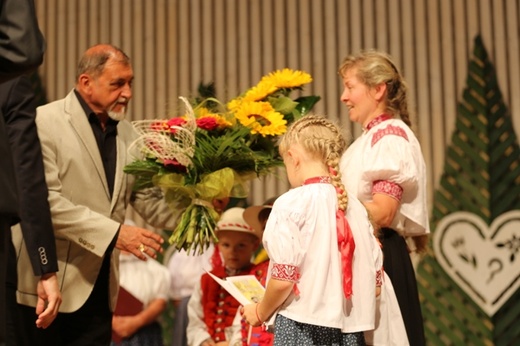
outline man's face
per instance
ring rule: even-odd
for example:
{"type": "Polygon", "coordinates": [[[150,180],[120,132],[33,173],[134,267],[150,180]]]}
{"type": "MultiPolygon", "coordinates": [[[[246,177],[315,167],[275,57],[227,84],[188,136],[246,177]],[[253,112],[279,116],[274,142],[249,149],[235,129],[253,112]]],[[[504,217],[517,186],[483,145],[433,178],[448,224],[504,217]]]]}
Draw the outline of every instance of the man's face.
{"type": "Polygon", "coordinates": [[[133,71],[130,65],[124,64],[111,58],[105,65],[103,72],[96,78],[91,79],[89,103],[95,113],[105,113],[116,120],[122,120],[127,110],[128,103],[132,96],[133,71]]]}

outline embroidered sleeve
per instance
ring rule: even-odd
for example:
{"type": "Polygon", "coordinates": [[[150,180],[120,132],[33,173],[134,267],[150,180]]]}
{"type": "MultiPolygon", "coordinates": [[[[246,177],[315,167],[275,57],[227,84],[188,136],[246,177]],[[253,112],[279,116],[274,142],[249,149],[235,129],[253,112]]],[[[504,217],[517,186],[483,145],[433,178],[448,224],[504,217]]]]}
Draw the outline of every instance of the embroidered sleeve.
{"type": "Polygon", "coordinates": [[[401,201],[403,193],[403,188],[399,185],[390,181],[382,180],[378,180],[373,183],[372,188],[372,194],[374,194],[378,193],[387,195],[399,201],[401,201]]]}
{"type": "Polygon", "coordinates": [[[299,281],[300,275],[298,267],[291,265],[274,263],[273,266],[271,273],[271,277],[279,280],[288,281],[296,283],[299,281]]]}
{"type": "Polygon", "coordinates": [[[383,283],[383,270],[381,267],[381,269],[376,271],[376,287],[381,287],[383,283]]]}

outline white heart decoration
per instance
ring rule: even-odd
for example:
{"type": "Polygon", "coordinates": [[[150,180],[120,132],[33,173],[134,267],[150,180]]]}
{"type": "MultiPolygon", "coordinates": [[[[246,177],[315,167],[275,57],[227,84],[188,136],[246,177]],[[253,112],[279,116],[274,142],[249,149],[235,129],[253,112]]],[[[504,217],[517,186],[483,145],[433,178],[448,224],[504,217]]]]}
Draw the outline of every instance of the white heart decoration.
{"type": "Polygon", "coordinates": [[[489,227],[478,215],[467,212],[455,212],[443,218],[438,224],[433,237],[435,256],[441,266],[446,272],[489,316],[493,316],[496,312],[511,296],[520,287],[520,210],[515,210],[499,215],[489,227]]]}

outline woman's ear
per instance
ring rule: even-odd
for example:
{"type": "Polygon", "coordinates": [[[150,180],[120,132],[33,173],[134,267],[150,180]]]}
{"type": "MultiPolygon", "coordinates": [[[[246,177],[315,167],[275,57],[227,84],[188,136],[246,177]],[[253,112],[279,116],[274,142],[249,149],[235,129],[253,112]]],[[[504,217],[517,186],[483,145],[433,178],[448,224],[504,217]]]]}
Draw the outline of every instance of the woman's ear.
{"type": "Polygon", "coordinates": [[[385,83],[380,83],[374,87],[374,93],[375,91],[374,97],[377,101],[381,101],[386,93],[387,89],[387,84],[385,83]]]}

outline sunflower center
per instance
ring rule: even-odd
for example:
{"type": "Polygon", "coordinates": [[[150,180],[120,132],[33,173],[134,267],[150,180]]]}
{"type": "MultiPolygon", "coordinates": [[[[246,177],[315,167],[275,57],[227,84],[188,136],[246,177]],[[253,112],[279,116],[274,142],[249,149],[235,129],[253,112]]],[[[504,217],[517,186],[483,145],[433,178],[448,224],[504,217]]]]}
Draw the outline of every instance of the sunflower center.
{"type": "Polygon", "coordinates": [[[251,118],[252,116],[255,120],[257,122],[262,126],[268,126],[272,124],[271,121],[270,121],[261,115],[259,114],[251,114],[251,118]]]}

